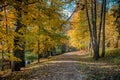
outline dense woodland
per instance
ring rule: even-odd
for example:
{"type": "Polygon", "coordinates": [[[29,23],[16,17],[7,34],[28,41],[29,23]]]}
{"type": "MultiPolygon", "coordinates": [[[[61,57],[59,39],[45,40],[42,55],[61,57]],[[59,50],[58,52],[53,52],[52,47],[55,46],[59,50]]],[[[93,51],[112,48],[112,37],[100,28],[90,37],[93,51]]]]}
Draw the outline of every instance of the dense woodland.
{"type": "Polygon", "coordinates": [[[99,0],[97,1],[93,0],[89,1],[85,0],[86,1],[81,1],[77,4],[78,6],[76,10],[76,12],[71,21],[71,26],[72,24],[70,31],[69,29],[68,34],[70,37],[70,44],[75,47],[79,49],[86,49],[88,48],[90,54],[90,56],[93,50],[93,57],[96,61],[97,60],[101,57],[104,57],[105,55],[105,49],[115,48],[119,48],[119,15],[119,0],[117,1],[113,0],[99,0]]]}
{"type": "Polygon", "coordinates": [[[88,55],[93,57],[94,60],[98,60],[104,57],[109,56],[113,57],[116,59],[112,62],[115,63],[120,64],[120,31],[120,0],[1,0],[0,3],[0,67],[1,71],[4,71],[8,69],[11,69],[11,71],[20,71],[22,67],[25,67],[26,65],[36,61],[39,63],[41,60],[41,58],[46,58],[60,54],[62,54],[66,52],[78,50],[85,50],[88,55]],[[75,6],[73,11],[70,12],[70,16],[63,11],[67,10],[70,6],[75,6]],[[74,3],[76,4],[71,4],[74,3]]]}

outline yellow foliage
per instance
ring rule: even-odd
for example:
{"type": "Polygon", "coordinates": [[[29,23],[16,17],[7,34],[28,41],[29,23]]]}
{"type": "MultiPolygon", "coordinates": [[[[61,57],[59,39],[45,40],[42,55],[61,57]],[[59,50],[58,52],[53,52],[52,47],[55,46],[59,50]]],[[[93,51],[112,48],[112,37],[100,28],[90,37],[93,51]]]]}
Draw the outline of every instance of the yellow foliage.
{"type": "Polygon", "coordinates": [[[5,53],[5,59],[12,61],[20,61],[22,60],[16,57],[11,53],[5,53]]]}
{"type": "Polygon", "coordinates": [[[82,11],[80,10],[76,12],[75,13],[73,16],[71,20],[71,25],[72,23],[71,28],[68,32],[69,40],[70,45],[79,49],[82,48],[86,48],[84,47],[88,46],[89,36],[88,27],[86,26],[89,26],[85,24],[87,24],[85,19],[86,15],[85,16],[85,11],[82,11]]]}
{"type": "Polygon", "coordinates": [[[119,33],[117,32],[116,25],[114,23],[115,19],[112,15],[108,14],[107,13],[106,22],[106,28],[105,26],[106,34],[106,45],[109,44],[111,44],[108,46],[113,47],[115,47],[116,44],[118,39],[119,33]]]}

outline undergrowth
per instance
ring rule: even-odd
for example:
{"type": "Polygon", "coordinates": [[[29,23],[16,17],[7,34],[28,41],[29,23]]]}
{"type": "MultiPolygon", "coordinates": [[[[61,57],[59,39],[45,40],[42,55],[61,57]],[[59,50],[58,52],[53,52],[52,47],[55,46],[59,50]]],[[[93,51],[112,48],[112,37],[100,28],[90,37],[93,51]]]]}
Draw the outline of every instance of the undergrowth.
{"type": "Polygon", "coordinates": [[[91,56],[90,58],[87,53],[87,55],[80,56],[80,71],[81,71],[88,75],[88,79],[86,80],[120,80],[120,48],[114,48],[112,49],[106,49],[106,52],[105,57],[101,58],[97,61],[95,61],[91,56]]]}

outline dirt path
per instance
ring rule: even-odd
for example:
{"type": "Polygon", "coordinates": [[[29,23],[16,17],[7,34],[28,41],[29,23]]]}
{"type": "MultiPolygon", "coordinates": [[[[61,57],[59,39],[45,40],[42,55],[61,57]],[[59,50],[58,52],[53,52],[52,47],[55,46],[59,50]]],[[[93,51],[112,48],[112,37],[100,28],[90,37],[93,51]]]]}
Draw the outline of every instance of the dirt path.
{"type": "Polygon", "coordinates": [[[28,80],[86,80],[87,76],[83,74],[83,73],[78,70],[79,68],[79,59],[76,58],[79,57],[79,52],[71,52],[69,53],[68,53],[58,56],[51,60],[46,63],[48,64],[43,65],[41,68],[31,75],[30,76],[28,80]]]}
{"type": "Polygon", "coordinates": [[[71,52],[56,56],[52,56],[51,58],[47,59],[45,59],[41,60],[41,63],[34,63],[29,65],[24,68],[19,72],[13,72],[7,76],[3,77],[0,77],[0,80],[120,80],[120,65],[116,65],[110,62],[109,59],[112,59],[108,57],[102,58],[101,58],[97,61],[96,61],[91,57],[87,55],[89,54],[84,54],[87,52],[82,51],[78,51],[76,52],[71,52]]]}

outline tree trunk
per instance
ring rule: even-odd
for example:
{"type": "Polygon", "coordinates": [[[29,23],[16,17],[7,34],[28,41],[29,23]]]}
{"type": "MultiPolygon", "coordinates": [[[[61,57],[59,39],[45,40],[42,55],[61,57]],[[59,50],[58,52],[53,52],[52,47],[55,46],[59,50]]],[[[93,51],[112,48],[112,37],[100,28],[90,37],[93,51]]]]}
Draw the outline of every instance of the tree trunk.
{"type": "MultiPolygon", "coordinates": [[[[90,44],[93,44],[93,38],[91,26],[89,15],[88,10],[88,5],[87,7],[88,3],[87,0],[85,0],[86,10],[86,15],[88,23],[89,30],[90,36],[90,44]]],[[[93,48],[93,45],[92,46],[93,48]]]]}
{"type": "Polygon", "coordinates": [[[94,56],[93,56],[96,61],[99,57],[99,55],[97,43],[97,31],[96,26],[97,28],[96,24],[96,22],[97,16],[96,18],[97,14],[96,11],[97,13],[96,8],[96,0],[91,0],[91,15],[92,25],[90,22],[89,14],[88,10],[88,6],[86,5],[88,5],[87,0],[85,0],[86,8],[86,15],[87,17],[89,30],[90,34],[90,38],[92,45],[93,50],[94,52],[94,56]]]}
{"type": "Polygon", "coordinates": [[[89,56],[92,56],[92,44],[91,39],[88,46],[89,56]]]}
{"type": "Polygon", "coordinates": [[[99,52],[98,49],[99,49],[97,41],[97,27],[96,22],[97,24],[96,20],[97,22],[97,13],[96,4],[96,0],[92,0],[94,1],[90,0],[93,1],[91,3],[92,7],[90,7],[94,9],[91,10],[92,15],[91,13],[92,18],[92,22],[93,36],[93,46],[94,56],[93,56],[95,60],[98,60],[99,56],[99,52]]]}
{"type": "Polygon", "coordinates": [[[40,54],[38,54],[38,64],[40,61],[40,54]]]}
{"type": "Polygon", "coordinates": [[[3,72],[4,68],[4,54],[3,56],[4,52],[2,49],[2,54],[1,65],[1,69],[3,72]]]}
{"type": "Polygon", "coordinates": [[[20,71],[21,66],[22,67],[25,67],[25,58],[24,60],[25,54],[25,44],[23,36],[24,33],[23,32],[25,31],[21,32],[19,31],[22,30],[25,26],[21,23],[20,19],[22,18],[22,10],[21,12],[22,9],[21,8],[22,0],[19,0],[19,4],[18,4],[16,8],[15,6],[15,8],[17,12],[17,19],[15,32],[19,34],[19,35],[15,36],[14,41],[14,47],[15,45],[14,52],[14,56],[22,60],[20,61],[14,61],[12,65],[12,71],[20,71]],[[20,34],[22,36],[19,36],[20,34]]]}
{"type": "MultiPolygon", "coordinates": [[[[4,9],[5,21],[6,33],[7,37],[9,33],[8,24],[8,19],[7,14],[7,10],[5,5],[7,4],[5,0],[4,5],[4,9]]],[[[9,50],[9,47],[7,45],[7,53],[11,54],[9,50]]],[[[10,68],[11,70],[11,62],[9,59],[10,68]]],[[[8,44],[8,38],[6,41],[6,44],[8,44]]],[[[10,59],[10,55],[9,58],[10,59]]]]}
{"type": "Polygon", "coordinates": [[[38,40],[38,64],[40,61],[40,40],[38,40]]]}
{"type": "Polygon", "coordinates": [[[101,33],[103,20],[103,12],[104,8],[103,10],[104,6],[104,1],[103,0],[101,6],[100,19],[99,28],[98,32],[99,30],[98,35],[98,50],[99,52],[100,45],[101,33]]]}
{"type": "Polygon", "coordinates": [[[102,40],[102,55],[100,56],[104,57],[105,55],[105,25],[106,13],[106,0],[102,0],[104,1],[104,8],[102,9],[104,9],[103,13],[104,11],[103,18],[103,28],[102,31],[103,29],[102,40]]]}
{"type": "MultiPolygon", "coordinates": [[[[24,58],[25,54],[24,56],[24,50],[16,49],[14,52],[14,56],[21,59],[21,61],[15,61],[13,62],[13,66],[12,71],[20,71],[21,66],[22,67],[25,67],[25,62],[24,58]]],[[[17,43],[16,39],[15,42],[16,43],[17,43]]]]}

